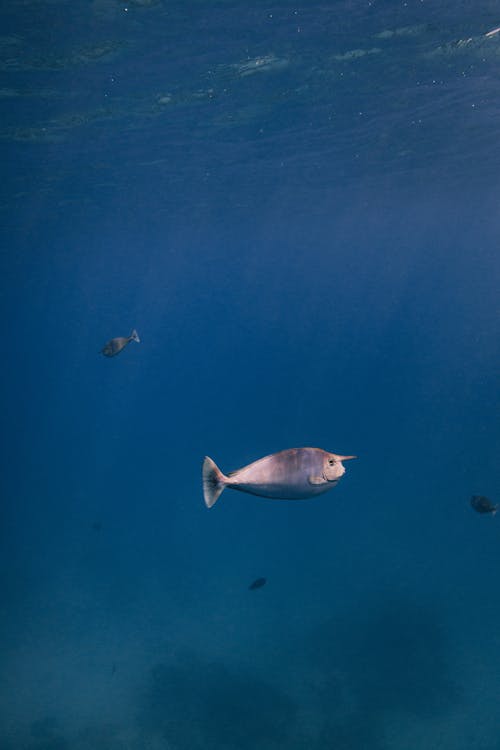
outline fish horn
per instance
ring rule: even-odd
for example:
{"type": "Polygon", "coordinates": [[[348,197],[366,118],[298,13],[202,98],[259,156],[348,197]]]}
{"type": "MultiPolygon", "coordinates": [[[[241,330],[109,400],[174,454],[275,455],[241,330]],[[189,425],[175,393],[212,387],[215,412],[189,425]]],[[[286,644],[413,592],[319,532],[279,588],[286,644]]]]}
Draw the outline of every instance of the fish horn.
{"type": "Polygon", "coordinates": [[[227,478],[220,470],[212,459],[207,456],[204,460],[202,470],[203,490],[205,503],[208,508],[211,508],[217,500],[228,482],[227,478]]]}
{"type": "Polygon", "coordinates": [[[341,455],[333,454],[337,460],[341,462],[344,461],[358,458],[358,456],[352,455],[341,455]]]}

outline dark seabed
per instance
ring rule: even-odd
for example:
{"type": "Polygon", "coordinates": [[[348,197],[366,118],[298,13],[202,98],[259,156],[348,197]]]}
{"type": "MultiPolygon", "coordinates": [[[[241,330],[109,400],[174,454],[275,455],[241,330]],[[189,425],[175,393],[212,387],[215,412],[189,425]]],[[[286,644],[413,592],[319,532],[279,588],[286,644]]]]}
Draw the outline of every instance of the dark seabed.
{"type": "Polygon", "coordinates": [[[500,502],[499,462],[500,102],[500,6],[497,0],[338,0],[302,3],[229,0],[5,0],[0,37],[0,195],[2,371],[0,694],[0,750],[500,750],[498,707],[500,664],[500,516],[473,512],[471,495],[500,502]],[[357,455],[336,488],[314,500],[286,502],[226,491],[210,511],[203,504],[200,464],[207,454],[227,473],[269,453],[294,446],[317,446],[336,453],[357,455]],[[141,339],[110,359],[98,353],[108,340],[128,336],[135,327],[141,339]],[[258,593],[247,589],[258,575],[268,582],[258,593]]]}

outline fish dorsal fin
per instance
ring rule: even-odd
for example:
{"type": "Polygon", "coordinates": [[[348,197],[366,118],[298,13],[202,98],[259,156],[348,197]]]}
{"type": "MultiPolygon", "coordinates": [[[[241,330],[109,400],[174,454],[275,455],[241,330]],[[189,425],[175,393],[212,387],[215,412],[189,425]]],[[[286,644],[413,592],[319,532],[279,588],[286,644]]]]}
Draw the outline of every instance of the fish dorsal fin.
{"type": "Polygon", "coordinates": [[[325,483],[325,480],[323,476],[311,476],[307,479],[311,485],[320,485],[325,483]]]}

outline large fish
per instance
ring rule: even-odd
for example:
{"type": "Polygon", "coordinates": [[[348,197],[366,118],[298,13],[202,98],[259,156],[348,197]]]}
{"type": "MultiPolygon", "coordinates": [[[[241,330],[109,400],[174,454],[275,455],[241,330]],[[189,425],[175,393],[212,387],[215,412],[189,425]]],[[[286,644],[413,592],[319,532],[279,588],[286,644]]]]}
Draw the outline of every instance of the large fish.
{"type": "Polygon", "coordinates": [[[324,493],[336,485],[345,472],[342,462],[357,457],[339,455],[327,452],[319,448],[304,447],[286,450],[264,457],[225,476],[210,457],[205,457],[202,473],[204,498],[207,507],[212,507],[226,487],[259,496],[277,499],[306,499],[324,493]]]}

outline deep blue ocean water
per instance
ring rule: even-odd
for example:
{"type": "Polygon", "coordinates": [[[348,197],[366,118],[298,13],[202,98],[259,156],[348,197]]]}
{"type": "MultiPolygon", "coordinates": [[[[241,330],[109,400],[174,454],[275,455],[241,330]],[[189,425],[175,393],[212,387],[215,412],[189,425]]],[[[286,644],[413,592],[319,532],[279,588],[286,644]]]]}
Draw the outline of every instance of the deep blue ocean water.
{"type": "Polygon", "coordinates": [[[500,517],[476,515],[468,503],[474,493],[499,503],[500,32],[499,2],[343,0],[302,3],[229,0],[74,0],[5,0],[0,37],[0,194],[2,365],[0,704],[0,750],[500,750],[500,517]],[[279,503],[226,490],[211,511],[202,503],[201,462],[207,453],[227,472],[282,448],[309,445],[357,456],[336,488],[315,500],[279,503]],[[107,340],[137,328],[141,340],[111,360],[98,353],[107,340]],[[247,587],[261,575],[268,583],[254,592],[247,587]]]}

